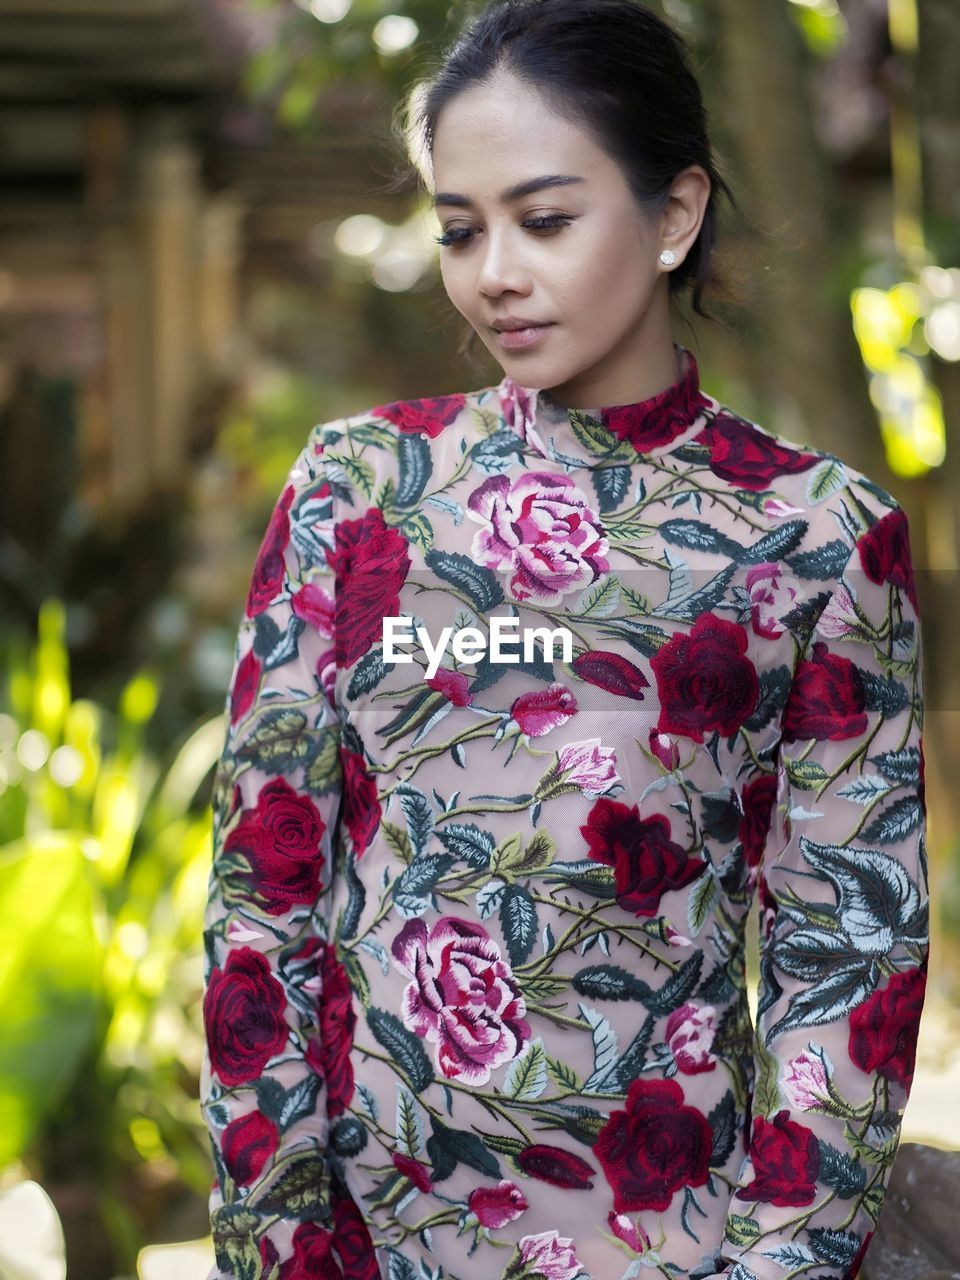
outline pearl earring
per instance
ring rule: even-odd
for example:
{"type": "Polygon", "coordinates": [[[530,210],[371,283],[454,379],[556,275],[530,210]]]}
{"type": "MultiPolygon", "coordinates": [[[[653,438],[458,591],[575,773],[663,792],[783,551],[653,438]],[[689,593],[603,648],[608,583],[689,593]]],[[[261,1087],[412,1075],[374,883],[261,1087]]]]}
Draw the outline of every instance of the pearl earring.
{"type": "Polygon", "coordinates": [[[676,253],[671,249],[665,247],[659,254],[660,260],[663,264],[668,266],[673,265],[676,261],[676,253]]]}

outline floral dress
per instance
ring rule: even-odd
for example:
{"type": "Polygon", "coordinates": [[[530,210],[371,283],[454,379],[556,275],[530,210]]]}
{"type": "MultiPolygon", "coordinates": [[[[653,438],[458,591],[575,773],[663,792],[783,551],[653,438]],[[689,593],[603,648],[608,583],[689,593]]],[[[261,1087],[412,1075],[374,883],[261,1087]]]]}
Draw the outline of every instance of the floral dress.
{"type": "Polygon", "coordinates": [[[906,517],[889,493],[829,452],[787,443],[701,391],[694,354],[677,343],[679,381],[643,402],[578,410],[510,379],[465,394],[384,404],[314,427],[291,468],[259,550],[239,633],[214,796],[214,847],[205,930],[205,1056],[200,1096],[215,1163],[210,1209],[218,1276],[238,1280],[627,1280],[635,1276],[853,1280],[880,1214],[912,1079],[928,957],[920,631],[906,517]],[[755,1024],[745,982],[745,920],[757,899],[761,955],[755,1024]]]}

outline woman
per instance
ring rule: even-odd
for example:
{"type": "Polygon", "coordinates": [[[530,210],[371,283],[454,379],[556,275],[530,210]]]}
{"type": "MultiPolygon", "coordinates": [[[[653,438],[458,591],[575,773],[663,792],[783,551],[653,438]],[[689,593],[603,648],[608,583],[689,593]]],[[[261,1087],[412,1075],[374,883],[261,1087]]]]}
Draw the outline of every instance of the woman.
{"type": "Polygon", "coordinates": [[[449,54],[423,106],[448,296],[504,370],[500,383],[460,394],[379,405],[315,427],[291,469],[259,552],[238,641],[226,742],[215,789],[215,842],[206,935],[204,1110],[217,1167],[210,1205],[220,1277],[618,1280],[651,1271],[677,1277],[855,1277],[875,1229],[911,1083],[928,955],[919,629],[905,515],[889,494],[831,453],[786,442],[703,391],[693,353],[670,338],[669,297],[692,281],[696,308],[709,271],[718,190],[700,96],[677,35],[629,0],[510,0],[483,11],[449,54]],[[758,895],[762,956],[756,1037],[744,979],[744,922],[758,895]]]}

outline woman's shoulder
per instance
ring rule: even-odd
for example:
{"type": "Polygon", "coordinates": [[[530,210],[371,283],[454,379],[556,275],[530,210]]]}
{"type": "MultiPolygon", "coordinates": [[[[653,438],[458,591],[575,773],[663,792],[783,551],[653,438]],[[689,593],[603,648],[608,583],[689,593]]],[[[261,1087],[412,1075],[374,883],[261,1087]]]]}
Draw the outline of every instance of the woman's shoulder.
{"type": "Polygon", "coordinates": [[[443,434],[452,429],[465,440],[472,433],[481,437],[497,430],[499,407],[496,385],[458,393],[384,401],[349,410],[338,417],[322,417],[310,427],[289,470],[281,504],[312,517],[315,497],[331,500],[338,519],[379,510],[401,524],[411,519],[410,537],[422,532],[416,525],[413,511],[436,464],[436,449],[443,434]]]}
{"type": "Polygon", "coordinates": [[[742,415],[725,405],[715,401],[715,412],[697,440],[707,451],[711,472],[747,493],[781,494],[806,514],[827,504],[826,510],[834,509],[829,499],[840,500],[845,492],[849,499],[859,494],[888,509],[899,507],[896,498],[881,484],[846,458],[841,444],[837,451],[787,436],[742,415]]]}
{"type": "Polygon", "coordinates": [[[465,391],[379,402],[350,412],[341,417],[317,423],[312,429],[307,443],[310,447],[334,445],[347,436],[373,445],[382,444],[388,436],[395,440],[397,436],[421,434],[430,439],[435,439],[470,409],[495,404],[499,387],[494,384],[465,391]]]}
{"type": "Polygon", "coordinates": [[[713,520],[722,526],[734,559],[749,565],[778,563],[814,592],[833,589],[845,576],[848,583],[860,581],[862,572],[873,581],[903,580],[912,602],[915,598],[907,515],[893,494],[871,476],[843,456],[842,444],[835,450],[787,437],[715,401],[706,426],[681,452],[695,472],[705,467],[712,473],[703,498],[707,502],[718,497],[717,480],[723,481],[726,491],[713,520]]]}

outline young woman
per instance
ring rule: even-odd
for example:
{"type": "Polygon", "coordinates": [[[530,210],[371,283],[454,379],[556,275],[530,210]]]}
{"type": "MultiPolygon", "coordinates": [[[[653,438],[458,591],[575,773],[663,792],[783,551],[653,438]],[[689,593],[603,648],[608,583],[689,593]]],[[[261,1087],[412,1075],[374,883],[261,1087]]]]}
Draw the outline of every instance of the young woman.
{"type": "Polygon", "coordinates": [[[632,0],[508,0],[482,11],[456,42],[425,98],[424,123],[448,296],[504,371],[500,383],[446,397],[385,403],[313,428],[290,471],[259,552],[238,640],[226,742],[215,786],[214,858],[206,932],[204,1108],[217,1169],[210,1202],[218,1275],[242,1280],[344,1277],[348,1280],[619,1280],[634,1276],[852,1279],[875,1231],[910,1087],[928,957],[920,637],[905,515],[888,493],[832,453],[792,443],[747,420],[702,389],[693,352],[671,339],[670,295],[692,283],[696,310],[709,272],[718,191],[699,91],[676,33],[632,0]],[[762,958],[755,1034],[744,979],[744,918],[758,896],[762,958]]]}

